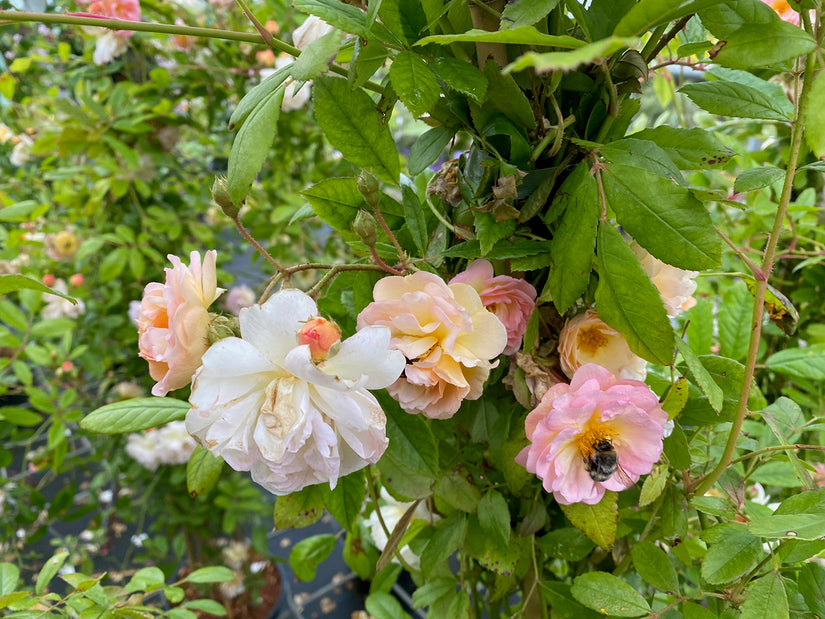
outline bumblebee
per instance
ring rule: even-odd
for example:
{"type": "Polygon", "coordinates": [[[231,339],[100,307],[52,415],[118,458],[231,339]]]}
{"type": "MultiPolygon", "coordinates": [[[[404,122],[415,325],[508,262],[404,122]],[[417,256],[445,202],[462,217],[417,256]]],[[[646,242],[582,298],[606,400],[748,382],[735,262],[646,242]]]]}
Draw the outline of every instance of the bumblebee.
{"type": "Polygon", "coordinates": [[[583,457],[586,469],[592,480],[596,482],[603,482],[607,480],[612,476],[616,474],[620,481],[628,486],[634,483],[623,470],[620,465],[618,455],[611,440],[607,438],[600,438],[595,440],[591,447],[590,453],[583,457]]]}

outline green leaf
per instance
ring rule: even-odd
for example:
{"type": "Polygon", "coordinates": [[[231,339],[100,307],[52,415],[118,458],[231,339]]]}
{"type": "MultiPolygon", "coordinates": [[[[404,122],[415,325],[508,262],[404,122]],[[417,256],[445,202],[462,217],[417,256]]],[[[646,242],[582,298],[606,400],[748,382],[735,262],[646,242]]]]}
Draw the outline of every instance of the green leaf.
{"type": "Polygon", "coordinates": [[[165,581],[165,576],[162,570],[156,567],[140,568],[132,577],[126,585],[125,588],[127,592],[146,591],[158,588],[164,585],[165,581]]]}
{"type": "Polygon", "coordinates": [[[402,619],[409,616],[404,611],[399,601],[392,594],[381,592],[369,594],[365,601],[365,607],[370,616],[376,619],[402,619]]]}
{"type": "Polygon", "coordinates": [[[0,566],[0,597],[11,593],[18,587],[20,570],[16,565],[11,563],[2,563],[0,566]]]}
{"type": "Polygon", "coordinates": [[[449,87],[472,98],[477,103],[483,103],[488,87],[488,81],[484,74],[472,64],[453,57],[434,58],[430,66],[437,76],[449,87]]]}
{"type": "Polygon", "coordinates": [[[149,398],[136,398],[105,405],[88,414],[80,423],[81,427],[88,431],[109,434],[136,432],[162,425],[174,420],[181,419],[185,416],[190,407],[188,402],[171,398],[153,397],[149,398]]]}
{"type": "Polygon", "coordinates": [[[726,37],[724,45],[714,57],[714,62],[726,67],[744,69],[777,65],[802,55],[806,55],[816,47],[816,43],[812,37],[801,28],[777,18],[766,24],[756,24],[746,23],[726,37]]]}
{"type": "Polygon", "coordinates": [[[640,493],[639,506],[644,507],[652,503],[662,494],[669,478],[667,465],[656,465],[651,472],[645,479],[640,493]]]}
{"type": "Polygon", "coordinates": [[[0,410],[0,418],[15,425],[22,426],[33,426],[42,422],[42,418],[38,413],[19,407],[2,407],[0,410]]]}
{"type": "Polygon", "coordinates": [[[185,580],[194,583],[212,583],[227,582],[233,579],[234,575],[233,571],[227,567],[221,566],[210,566],[197,569],[186,576],[185,580]]]}
{"type": "Polygon", "coordinates": [[[330,555],[336,544],[336,536],[332,534],[320,534],[301,540],[295,545],[290,553],[289,560],[290,565],[297,578],[306,581],[314,580],[317,566],[330,555]]]}
{"type": "Polygon", "coordinates": [[[436,483],[434,489],[434,496],[454,508],[469,513],[474,513],[477,509],[482,497],[477,487],[468,480],[467,470],[461,469],[441,476],[436,483]]]}
{"type": "Polygon", "coordinates": [[[691,14],[697,11],[720,3],[725,0],[642,0],[630,9],[618,23],[614,31],[616,36],[639,36],[651,28],[691,14]]]}
{"type": "Polygon", "coordinates": [[[583,294],[589,282],[595,247],[599,212],[598,191],[595,179],[590,173],[588,164],[582,161],[568,176],[557,192],[551,209],[563,209],[562,218],[551,242],[550,252],[552,261],[546,285],[541,295],[543,299],[549,297],[553,302],[558,312],[562,315],[583,294]]]}
{"type": "Polygon", "coordinates": [[[635,569],[643,579],[656,589],[674,594],[679,594],[679,580],[675,568],[665,552],[653,543],[646,541],[641,541],[634,544],[631,549],[631,555],[635,569]]]}
{"type": "Polygon", "coordinates": [[[537,540],[538,545],[544,553],[551,557],[561,559],[567,561],[579,561],[589,555],[595,546],[595,543],[577,529],[569,527],[564,527],[549,532],[537,540]]]}
{"type": "MultiPolygon", "coordinates": [[[[528,130],[535,127],[536,122],[532,107],[525,94],[515,81],[513,77],[502,73],[498,64],[492,60],[488,60],[484,67],[484,74],[489,82],[488,93],[488,99],[482,108],[484,117],[488,120],[497,111],[507,117],[517,126],[528,130]]],[[[475,109],[472,105],[471,109],[475,109]]]]}
{"type": "Polygon", "coordinates": [[[546,581],[539,584],[542,600],[553,609],[553,619],[591,619],[603,617],[604,615],[583,606],[573,597],[570,585],[559,581],[546,581]]]}
{"type": "Polygon", "coordinates": [[[128,249],[124,247],[118,247],[106,255],[100,263],[99,274],[101,282],[107,282],[117,277],[123,272],[128,260],[128,249]]]}
{"type": "Polygon", "coordinates": [[[725,81],[714,81],[683,85],[678,91],[686,95],[700,107],[711,113],[722,116],[739,117],[783,121],[789,121],[793,114],[793,107],[784,95],[780,98],[775,96],[771,96],[751,86],[725,81]]]}
{"type": "Polygon", "coordinates": [[[498,222],[493,214],[488,212],[476,211],[474,215],[475,230],[480,244],[480,252],[482,256],[486,256],[497,242],[513,234],[516,227],[516,223],[514,219],[498,222]]]}
{"type": "MultiPolygon", "coordinates": [[[[724,403],[721,413],[717,414],[710,406],[706,397],[698,395],[698,389],[692,393],[680,416],[680,420],[683,425],[708,425],[731,420],[736,412],[744,378],[744,366],[735,360],[715,355],[703,355],[698,358],[711,375],[716,383],[721,387],[724,395],[724,403]]],[[[752,381],[748,402],[748,410],[762,410],[767,404],[755,381],[752,381]]]]}
{"type": "Polygon", "coordinates": [[[422,608],[432,605],[440,599],[448,596],[453,598],[459,585],[458,581],[453,577],[449,578],[445,577],[439,577],[430,579],[422,585],[416,588],[412,595],[413,608],[422,608]]]}
{"type": "Polygon", "coordinates": [[[786,619],[790,616],[788,598],[782,578],[777,572],[773,571],[755,580],[747,588],[745,594],[745,601],[741,606],[741,619],[786,619]]]}
{"type": "Polygon", "coordinates": [[[363,469],[339,478],[336,487],[331,491],[327,485],[323,487],[324,503],[326,508],[345,530],[352,531],[356,525],[356,521],[361,512],[366,494],[366,482],[363,469]]]}
{"type": "Polygon", "coordinates": [[[386,29],[379,24],[368,24],[366,14],[356,7],[334,0],[293,0],[292,5],[296,10],[318,16],[329,24],[345,32],[357,35],[362,38],[373,39],[378,35],[387,35],[386,29]]]}
{"type": "Polygon", "coordinates": [[[341,31],[334,30],[312,42],[303,50],[292,66],[291,75],[295,80],[304,81],[315,79],[328,70],[330,61],[334,58],[340,46],[341,38],[341,31]]]}
{"type": "Polygon", "coordinates": [[[764,166],[757,168],[752,168],[744,171],[735,180],[733,190],[738,193],[753,191],[759,189],[772,185],[785,177],[785,170],[771,166],[764,166]]]}
{"type": "Polygon", "coordinates": [[[238,104],[230,118],[229,123],[229,128],[233,129],[245,122],[249,115],[274,93],[289,76],[293,65],[293,62],[279,69],[278,69],[249,91],[244,96],[238,104]]]}
{"type": "Polygon", "coordinates": [[[396,402],[384,394],[377,394],[387,417],[387,436],[389,440],[389,446],[379,462],[378,466],[391,493],[399,499],[425,498],[431,494],[431,488],[439,472],[438,459],[438,452],[435,439],[427,423],[421,415],[411,415],[401,410],[396,402]]]}
{"type": "Polygon", "coordinates": [[[611,164],[642,168],[665,179],[669,179],[681,184],[683,180],[679,169],[670,159],[667,153],[654,142],[630,137],[611,142],[600,149],[601,156],[611,164]]]}
{"type": "Polygon", "coordinates": [[[722,584],[730,582],[742,575],[763,555],[762,544],[761,540],[748,531],[745,525],[738,523],[722,523],[704,531],[702,537],[710,545],[701,565],[701,575],[709,584],[722,584]]]}
{"type": "Polygon", "coordinates": [[[17,290],[36,290],[39,292],[45,292],[71,301],[73,306],[78,304],[75,298],[49,287],[35,279],[22,275],[3,273],[0,277],[0,295],[4,295],[17,290]]]}
{"type": "Polygon", "coordinates": [[[479,523],[484,530],[505,546],[509,543],[511,527],[510,522],[510,513],[506,500],[502,494],[494,490],[489,490],[482,498],[478,505],[478,515],[479,523]]]}
{"type": "Polygon", "coordinates": [[[723,298],[722,305],[725,309],[717,315],[719,332],[720,354],[736,360],[744,360],[747,353],[752,313],[753,299],[742,281],[737,281],[728,289],[723,298]]]}
{"type": "Polygon", "coordinates": [[[700,16],[702,24],[718,39],[723,40],[734,33],[743,25],[747,23],[760,24],[769,24],[780,19],[774,10],[768,5],[759,1],[751,0],[739,0],[735,2],[727,2],[710,7],[701,11],[700,16]]]}
{"type": "Polygon", "coordinates": [[[524,551],[528,549],[528,537],[512,537],[509,544],[501,544],[496,535],[492,535],[481,526],[477,516],[472,515],[469,521],[465,540],[462,549],[475,559],[485,568],[503,576],[513,576],[518,562],[524,551]]]}
{"type": "MultiPolygon", "coordinates": [[[[792,335],[796,329],[799,321],[799,312],[787,297],[778,290],[769,284],[767,284],[765,292],[765,308],[771,321],[775,323],[785,334],[792,335]]],[[[743,278],[751,295],[756,296],[757,281],[751,276],[745,275],[743,278]]]]}
{"type": "Polygon", "coordinates": [[[409,173],[413,176],[420,173],[435,161],[443,151],[455,134],[454,132],[442,126],[431,129],[420,135],[412,145],[407,164],[409,173]]]}
{"type": "Polygon", "coordinates": [[[439,99],[440,87],[435,75],[420,56],[408,51],[402,51],[394,59],[390,68],[389,75],[392,86],[399,98],[414,117],[418,117],[429,111],[439,99]]]}
{"type": "Polygon", "coordinates": [[[530,26],[544,18],[559,4],[559,0],[516,0],[506,5],[501,17],[501,29],[512,29],[524,26],[530,26]]]}
{"type": "Polygon", "coordinates": [[[321,181],[300,193],[307,199],[316,215],[323,221],[335,229],[344,232],[352,232],[351,226],[359,210],[367,206],[362,195],[358,190],[354,178],[330,178],[321,181]]]}
{"type": "Polygon", "coordinates": [[[768,358],[765,363],[768,368],[779,373],[803,379],[810,379],[820,381],[825,380],[825,344],[818,344],[805,348],[789,348],[775,353],[768,358]]]}
{"type": "Polygon", "coordinates": [[[710,353],[714,338],[714,306],[709,300],[699,298],[695,306],[689,309],[685,316],[689,323],[687,329],[688,342],[696,353],[700,355],[705,355],[710,353]]]}
{"type": "Polygon", "coordinates": [[[809,147],[814,153],[816,157],[821,158],[825,153],[825,106],[820,104],[825,98],[825,74],[819,72],[814,79],[813,83],[807,95],[808,103],[806,107],[803,121],[805,137],[809,147]]]}
{"type": "Polygon", "coordinates": [[[370,170],[384,180],[397,184],[400,171],[398,154],[387,124],[383,123],[372,99],[361,89],[351,89],[345,79],[323,76],[314,82],[312,90],[316,119],[332,145],[340,151],[346,159],[357,165],[370,170]]]}
{"type": "Polygon", "coordinates": [[[544,34],[531,26],[522,26],[493,32],[479,29],[473,29],[464,33],[435,35],[425,37],[416,42],[417,46],[430,44],[447,45],[458,42],[479,42],[552,47],[568,49],[575,49],[584,46],[586,42],[567,35],[560,36],[544,34]]]}
{"type": "Polygon", "coordinates": [[[649,605],[643,597],[625,581],[611,574],[605,572],[593,571],[578,576],[574,579],[571,592],[575,599],[585,606],[606,615],[621,617],[636,617],[648,614],[651,610],[649,605]]]}
{"type": "Polygon", "coordinates": [[[662,125],[655,128],[643,130],[633,134],[629,137],[641,140],[648,140],[655,143],[666,152],[668,156],[678,168],[685,170],[711,168],[726,164],[735,153],[723,144],[709,131],[697,128],[688,129],[678,128],[662,125]]]}
{"type": "Polygon", "coordinates": [[[702,496],[691,498],[691,506],[704,513],[709,514],[731,520],[735,519],[736,515],[736,510],[730,501],[721,497],[709,496],[702,496]]]}
{"type": "Polygon", "coordinates": [[[42,595],[45,589],[63,565],[69,556],[69,552],[65,550],[60,550],[45,562],[37,577],[35,587],[35,594],[42,595]]]}
{"type": "Polygon", "coordinates": [[[645,170],[626,165],[607,163],[603,177],[606,197],[620,224],[635,240],[657,258],[676,267],[691,270],[700,270],[717,266],[721,256],[721,245],[707,210],[689,191],[680,185],[645,170]]]}
{"type": "Polygon", "coordinates": [[[76,326],[74,320],[64,317],[48,319],[34,324],[31,330],[31,335],[37,338],[59,337],[74,330],[76,326]]]}
{"type": "Polygon", "coordinates": [[[277,497],[274,512],[274,525],[276,529],[304,528],[316,522],[323,515],[325,506],[323,488],[318,485],[312,485],[291,494],[277,497]]]}
{"type": "Polygon", "coordinates": [[[825,518],[822,513],[810,514],[773,515],[766,517],[753,519],[748,526],[750,532],[754,535],[771,539],[791,539],[814,540],[825,537],[825,518]]]}
{"type": "Polygon", "coordinates": [[[607,491],[601,501],[595,505],[589,505],[582,503],[576,503],[568,505],[559,505],[563,513],[572,524],[603,549],[608,550],[612,547],[616,535],[618,516],[617,492],[607,491]]]}
{"type": "Polygon", "coordinates": [[[822,566],[815,562],[808,562],[803,565],[798,578],[799,591],[802,595],[811,613],[815,614],[821,617],[825,615],[825,567],[822,566]]]}
{"type": "Polygon", "coordinates": [[[662,409],[667,412],[670,419],[674,418],[682,411],[689,396],[689,386],[686,378],[682,376],[675,381],[668,390],[664,398],[661,403],[662,409]]]}
{"type": "Polygon", "coordinates": [[[240,206],[247,194],[251,184],[260,171],[267,158],[277,130],[277,123],[284,94],[284,87],[279,87],[263,99],[249,114],[241,126],[234,140],[230,151],[227,175],[227,187],[230,198],[235,206],[240,206]]]}
{"type": "Polygon", "coordinates": [[[435,523],[435,531],[421,554],[421,565],[424,575],[428,576],[432,570],[438,567],[451,555],[456,551],[464,538],[467,527],[467,515],[461,512],[455,512],[451,515],[435,523]]]}
{"type": "Polygon", "coordinates": [[[599,281],[595,296],[597,310],[602,320],[625,336],[632,352],[658,365],[671,365],[674,343],[674,334],[658,291],[644,271],[638,259],[617,230],[607,222],[602,222],[599,231],[597,258],[599,273],[599,281]]]}
{"type": "Polygon", "coordinates": [[[224,464],[224,460],[211,454],[207,449],[197,444],[187,463],[186,473],[188,493],[193,497],[207,495],[216,484],[220,476],[224,464]]]}
{"type": "Polygon", "coordinates": [[[697,385],[708,398],[708,402],[717,413],[721,411],[724,401],[724,395],[722,389],[717,385],[708,371],[702,364],[699,358],[692,350],[682,339],[677,337],[675,338],[676,346],[684,359],[687,366],[697,385]]]}
{"type": "Polygon", "coordinates": [[[563,71],[571,71],[580,65],[593,63],[599,59],[604,58],[623,48],[630,47],[638,41],[632,38],[609,37],[583,46],[572,51],[539,53],[535,52],[526,52],[504,68],[505,73],[516,72],[531,68],[540,73],[558,70],[563,71]]]}
{"type": "Polygon", "coordinates": [[[182,607],[204,612],[218,616],[226,616],[226,610],[222,604],[214,600],[206,599],[200,599],[183,602],[182,607]]]}

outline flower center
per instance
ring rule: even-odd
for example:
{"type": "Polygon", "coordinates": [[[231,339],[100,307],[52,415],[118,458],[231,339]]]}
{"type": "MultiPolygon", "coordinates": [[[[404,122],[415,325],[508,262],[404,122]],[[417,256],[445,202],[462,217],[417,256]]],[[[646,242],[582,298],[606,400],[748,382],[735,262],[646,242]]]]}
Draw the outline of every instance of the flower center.
{"type": "Polygon", "coordinates": [[[607,345],[608,339],[598,326],[582,328],[578,333],[577,340],[578,349],[583,352],[592,355],[599,349],[607,345]]]}
{"type": "Polygon", "coordinates": [[[576,445],[581,457],[587,459],[594,453],[596,445],[603,441],[608,441],[612,442],[612,429],[607,425],[599,421],[591,420],[585,427],[583,432],[576,438],[576,445]]]}

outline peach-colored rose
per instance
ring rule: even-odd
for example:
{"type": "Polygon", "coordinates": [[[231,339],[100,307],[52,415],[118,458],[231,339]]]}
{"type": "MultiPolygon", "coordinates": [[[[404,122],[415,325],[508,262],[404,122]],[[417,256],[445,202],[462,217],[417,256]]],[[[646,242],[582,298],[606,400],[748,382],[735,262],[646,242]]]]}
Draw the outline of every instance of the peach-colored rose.
{"type": "MultiPolygon", "coordinates": [[[[125,30],[109,30],[98,28],[90,28],[88,31],[93,33],[97,37],[93,60],[95,64],[102,65],[110,62],[124,53],[128,48],[127,39],[133,35],[135,31],[125,30]]],[[[85,14],[95,16],[134,21],[141,21],[141,15],[139,0],[79,0],[80,4],[90,3],[85,14]]]]}
{"type": "Polygon", "coordinates": [[[654,257],[634,241],[630,246],[640,261],[644,270],[659,292],[666,309],[668,316],[673,317],[695,305],[696,301],[692,295],[698,287],[695,279],[698,275],[698,271],[688,271],[669,265],[654,257]]]}
{"type": "Polygon", "coordinates": [[[166,284],[152,282],[145,287],[138,320],[140,356],[148,360],[151,377],[158,382],[152,389],[153,395],[162,396],[189,383],[209,345],[207,340],[210,317],[207,308],[224,290],[216,287],[216,250],[206,251],[202,265],[200,255],[196,250],[190,254],[190,267],[184,266],[178,257],[173,255],[168,256],[173,268],[166,268],[166,284]]]}
{"type": "Polygon", "coordinates": [[[483,305],[497,316],[507,330],[507,345],[504,350],[504,354],[511,355],[520,349],[529,318],[535,308],[536,290],[532,285],[524,280],[505,275],[495,276],[492,264],[485,259],[477,259],[463,272],[453,278],[450,283],[465,283],[471,285],[480,295],[483,305]]]}
{"type": "Polygon", "coordinates": [[[474,400],[481,396],[483,385],[495,364],[489,361],[502,353],[507,342],[507,332],[500,320],[485,308],[477,292],[469,284],[457,283],[448,285],[436,275],[421,271],[405,277],[387,277],[379,280],[374,289],[375,302],[368,305],[358,316],[358,330],[374,324],[390,327],[392,335],[392,346],[402,352],[408,360],[404,373],[388,390],[407,413],[422,413],[431,418],[447,419],[456,413],[464,399],[474,400]]]}
{"type": "Polygon", "coordinates": [[[308,345],[311,358],[315,362],[325,360],[331,348],[341,340],[341,330],[336,324],[322,317],[314,317],[304,323],[298,333],[298,339],[299,345],[308,345]]]}
{"type": "Polygon", "coordinates": [[[558,347],[562,369],[568,377],[572,378],[577,369],[585,363],[595,363],[607,369],[619,378],[627,379],[644,380],[646,373],[646,361],[631,352],[626,340],[620,333],[603,322],[595,311],[590,309],[568,320],[560,333],[558,347]]]}

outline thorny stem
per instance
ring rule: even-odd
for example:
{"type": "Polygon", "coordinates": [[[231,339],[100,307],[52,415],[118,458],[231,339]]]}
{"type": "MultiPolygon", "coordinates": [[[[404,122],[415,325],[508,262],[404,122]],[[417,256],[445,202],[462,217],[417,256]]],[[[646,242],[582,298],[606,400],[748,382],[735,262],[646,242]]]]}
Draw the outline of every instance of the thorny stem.
{"type": "Polygon", "coordinates": [[[768,239],[760,269],[753,272],[756,283],[749,344],[747,358],[737,413],[722,455],[716,467],[695,487],[695,494],[702,496],[715,484],[730,464],[747,411],[748,399],[755,370],[762,325],[762,320],[768,278],[773,269],[776,251],[791,195],[804,132],[801,120],[806,112],[808,95],[813,80],[814,56],[812,52],[806,57],[802,90],[797,98],[792,131],[792,140],[784,182],[772,229],[768,239]]]}
{"type": "MultiPolygon", "coordinates": [[[[400,244],[395,235],[389,227],[380,210],[377,203],[369,204],[375,216],[377,221],[382,229],[392,242],[398,256],[403,271],[407,271],[407,256],[400,244]]],[[[375,252],[374,248],[370,248],[373,253],[373,257],[377,259],[376,261],[380,260],[375,252]]],[[[397,274],[404,274],[398,272],[394,269],[391,270],[397,274]]]]}
{"type": "Polygon", "coordinates": [[[258,242],[248,231],[241,222],[238,216],[230,218],[243,238],[249,242],[278,272],[283,274],[284,270],[280,265],[258,242]]]}
{"type": "Polygon", "coordinates": [[[649,51],[648,55],[643,54],[646,62],[649,62],[658,55],[658,54],[682,29],[693,16],[692,14],[680,18],[674,25],[659,41],[654,48],[649,51]]]}
{"type": "Polygon", "coordinates": [[[790,444],[784,445],[766,447],[749,453],[732,460],[729,464],[733,465],[751,458],[757,457],[761,455],[775,451],[798,450],[816,450],[825,451],[825,446],[804,444],[790,444]]]}
{"type": "Polygon", "coordinates": [[[388,265],[380,256],[374,246],[370,246],[369,249],[371,255],[373,259],[376,263],[382,270],[394,275],[403,275],[405,271],[398,270],[388,265]]]}
{"type": "MultiPolygon", "coordinates": [[[[20,23],[35,22],[50,24],[66,24],[78,26],[86,26],[154,33],[209,38],[263,44],[262,34],[245,33],[228,30],[157,23],[95,17],[87,14],[67,15],[61,14],[0,10],[0,25],[16,22],[20,23]]],[[[270,35],[270,40],[266,42],[270,47],[278,51],[287,53],[296,58],[302,53],[299,49],[270,35]]],[[[361,85],[367,89],[381,94],[385,91],[379,84],[369,81],[361,85]]],[[[331,65],[329,69],[332,73],[347,77],[349,73],[347,69],[338,65],[331,65]]]]}
{"type": "Polygon", "coordinates": [[[719,229],[715,228],[717,233],[722,239],[746,264],[754,275],[754,277],[758,278],[756,274],[761,273],[761,269],[752,261],[745,254],[742,250],[719,229]]]}
{"type": "Polygon", "coordinates": [[[594,153],[592,157],[594,164],[591,169],[591,173],[595,178],[597,184],[602,210],[600,218],[604,222],[607,218],[607,206],[604,188],[601,176],[601,170],[603,169],[603,165],[597,160],[594,153]]]}

